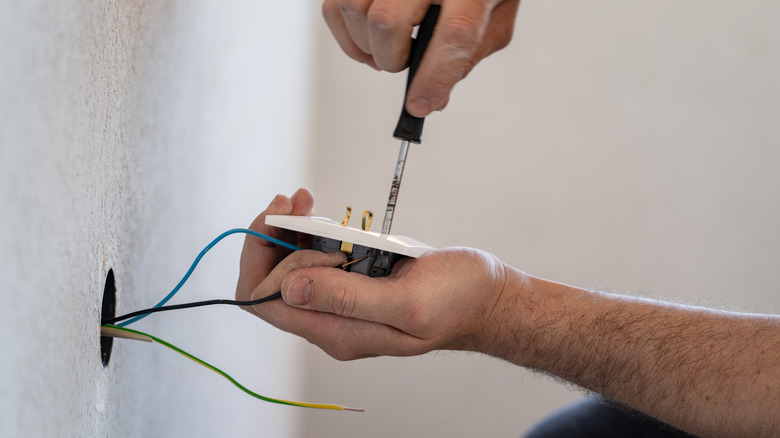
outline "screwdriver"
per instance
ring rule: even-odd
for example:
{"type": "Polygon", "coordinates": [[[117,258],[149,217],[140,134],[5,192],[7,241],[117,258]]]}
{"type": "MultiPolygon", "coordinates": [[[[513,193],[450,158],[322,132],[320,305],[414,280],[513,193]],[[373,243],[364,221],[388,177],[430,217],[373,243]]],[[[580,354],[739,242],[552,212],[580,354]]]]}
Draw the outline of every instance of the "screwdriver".
{"type": "MultiPolygon", "coordinates": [[[[390,233],[402,177],[410,143],[420,144],[424,119],[410,115],[405,108],[405,97],[400,118],[394,132],[393,136],[402,141],[395,169],[381,232],[381,237],[387,237],[390,233]]],[[[431,38],[439,15],[440,5],[431,5],[419,27],[416,38],[412,42],[409,64],[409,69],[406,87],[407,94],[420,62],[431,38]]]]}

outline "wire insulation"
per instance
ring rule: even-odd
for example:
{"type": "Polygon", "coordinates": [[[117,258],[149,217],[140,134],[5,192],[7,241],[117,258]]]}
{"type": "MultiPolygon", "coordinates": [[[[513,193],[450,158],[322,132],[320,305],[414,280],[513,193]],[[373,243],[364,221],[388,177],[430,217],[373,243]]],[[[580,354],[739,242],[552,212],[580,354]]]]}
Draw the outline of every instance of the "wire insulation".
{"type": "Polygon", "coordinates": [[[155,342],[164,346],[221,375],[240,389],[251,396],[264,401],[274,403],[285,405],[318,409],[337,410],[345,410],[363,412],[363,409],[351,408],[338,405],[315,403],[300,402],[273,398],[264,396],[254,392],[242,385],[229,375],[220,369],[171,344],[166,341],[144,332],[119,326],[107,324],[103,326],[147,337],[155,342]]]}
{"type": "MultiPolygon", "coordinates": [[[[252,235],[292,250],[295,251],[302,249],[301,248],[273,237],[249,229],[239,228],[235,228],[224,232],[209,243],[198,255],[184,276],[171,292],[153,307],[158,308],[165,305],[181,288],[191,275],[204,255],[214,246],[226,237],[233,234],[242,233],[252,235]]],[[[134,317],[127,321],[117,324],[118,326],[122,327],[126,326],[146,317],[150,313],[146,313],[134,317]]]]}
{"type": "Polygon", "coordinates": [[[260,299],[248,301],[242,301],[222,299],[215,299],[188,303],[150,308],[136,311],[123,315],[101,321],[102,325],[111,324],[115,324],[121,321],[141,315],[145,315],[159,312],[214,305],[225,305],[248,306],[258,305],[281,297],[281,292],[278,292],[260,299]]]}
{"type": "Polygon", "coordinates": [[[365,410],[330,404],[300,402],[268,397],[259,394],[243,386],[232,377],[220,369],[171,344],[164,340],[144,332],[124,327],[145,317],[152,313],[189,308],[220,304],[243,306],[249,306],[261,304],[281,297],[281,292],[256,300],[244,301],[217,299],[168,306],[164,306],[181,288],[185,284],[204,255],[214,246],[227,236],[238,233],[250,234],[294,251],[299,251],[299,247],[269,236],[247,229],[236,228],[226,231],[213,240],[200,252],[183,277],[173,290],[152,308],[137,311],[117,317],[108,319],[101,322],[102,326],[145,337],[174,351],[222,376],[247,394],[263,401],[285,405],[328,410],[343,410],[363,412],[365,410]],[[110,324],[126,319],[130,319],[115,325],[110,324]]]}

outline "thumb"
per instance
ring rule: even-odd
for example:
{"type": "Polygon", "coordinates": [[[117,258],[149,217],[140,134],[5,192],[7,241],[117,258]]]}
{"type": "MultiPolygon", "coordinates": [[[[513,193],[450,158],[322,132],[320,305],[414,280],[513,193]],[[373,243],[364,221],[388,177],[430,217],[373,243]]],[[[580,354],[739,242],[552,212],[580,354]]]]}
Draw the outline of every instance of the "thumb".
{"type": "Polygon", "coordinates": [[[323,267],[327,267],[332,270],[334,266],[344,262],[346,258],[342,252],[327,253],[310,250],[299,250],[291,254],[280,262],[262,281],[252,292],[250,299],[254,300],[265,297],[280,290],[280,286],[285,277],[298,270],[315,266],[323,267]]]}
{"type": "Polygon", "coordinates": [[[373,278],[360,274],[325,268],[313,268],[295,271],[282,281],[282,297],[287,304],[295,307],[338,315],[351,318],[391,325],[391,322],[396,322],[403,313],[402,291],[393,290],[396,283],[387,278],[373,278]]]}

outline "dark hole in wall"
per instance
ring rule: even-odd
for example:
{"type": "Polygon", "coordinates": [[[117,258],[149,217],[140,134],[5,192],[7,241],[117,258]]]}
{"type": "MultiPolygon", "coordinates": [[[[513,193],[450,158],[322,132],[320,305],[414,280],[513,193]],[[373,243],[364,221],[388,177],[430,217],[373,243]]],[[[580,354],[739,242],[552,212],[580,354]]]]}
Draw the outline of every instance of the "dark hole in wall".
{"type": "MultiPolygon", "coordinates": [[[[107,275],[103,294],[100,320],[107,319],[115,317],[116,301],[116,289],[113,269],[109,269],[107,275]]],[[[100,340],[101,354],[101,360],[104,367],[106,367],[109,363],[113,342],[113,337],[101,336],[100,340]]]]}

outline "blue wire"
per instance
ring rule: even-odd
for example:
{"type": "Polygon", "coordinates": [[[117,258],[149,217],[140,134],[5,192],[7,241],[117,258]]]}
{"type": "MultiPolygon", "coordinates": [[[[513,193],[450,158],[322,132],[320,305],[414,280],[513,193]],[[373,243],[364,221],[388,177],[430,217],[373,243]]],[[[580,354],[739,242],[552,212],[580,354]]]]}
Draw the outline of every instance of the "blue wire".
{"type": "MultiPolygon", "coordinates": [[[[182,279],[169,294],[153,307],[157,308],[166,304],[179,290],[189,278],[204,255],[214,246],[227,236],[238,233],[243,233],[255,236],[284,247],[294,251],[302,249],[301,248],[278,239],[248,229],[236,228],[224,232],[217,237],[200,252],[182,279]]],[[[116,325],[123,327],[146,317],[149,314],[143,314],[116,325]]]]}

